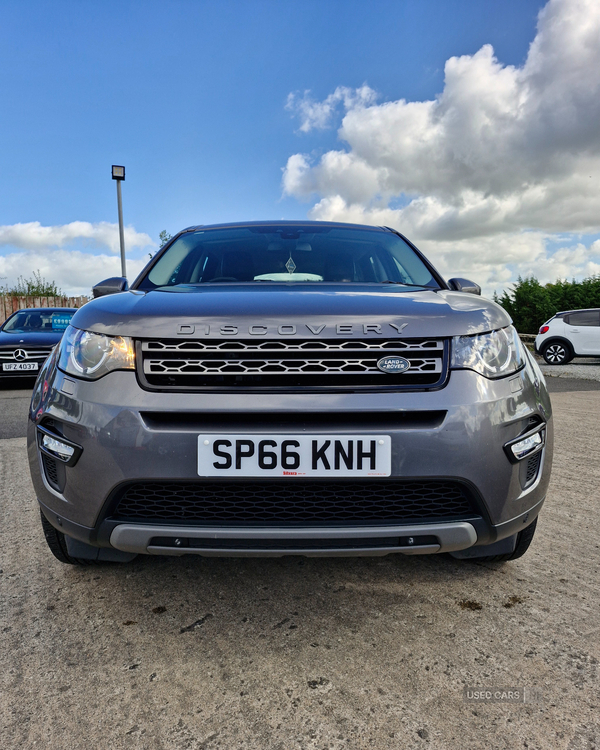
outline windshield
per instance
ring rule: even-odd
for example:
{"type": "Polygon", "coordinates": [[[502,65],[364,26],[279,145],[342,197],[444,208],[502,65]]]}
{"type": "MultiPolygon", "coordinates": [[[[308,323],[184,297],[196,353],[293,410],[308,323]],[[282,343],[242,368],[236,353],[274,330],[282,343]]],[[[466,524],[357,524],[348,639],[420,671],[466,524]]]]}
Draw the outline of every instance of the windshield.
{"type": "Polygon", "coordinates": [[[29,333],[33,332],[42,333],[55,333],[64,331],[69,324],[71,319],[74,315],[74,311],[62,311],[42,309],[20,311],[7,321],[2,329],[3,332],[14,333],[29,333]]]}
{"type": "Polygon", "coordinates": [[[226,282],[294,282],[393,283],[440,288],[428,267],[413,249],[397,235],[387,231],[338,227],[300,226],[283,225],[279,226],[255,226],[200,230],[183,234],[166,251],[137,286],[140,290],[184,284],[197,284],[226,282]]]}

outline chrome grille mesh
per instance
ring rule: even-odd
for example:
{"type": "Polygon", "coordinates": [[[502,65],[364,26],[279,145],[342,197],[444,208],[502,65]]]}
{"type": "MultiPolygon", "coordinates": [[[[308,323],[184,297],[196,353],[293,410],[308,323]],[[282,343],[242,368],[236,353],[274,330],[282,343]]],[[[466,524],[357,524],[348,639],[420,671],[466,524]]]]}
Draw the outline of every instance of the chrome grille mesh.
{"type": "Polygon", "coordinates": [[[378,340],[340,340],[318,341],[308,340],[294,341],[274,340],[270,341],[242,340],[212,341],[145,341],[142,345],[143,351],[176,352],[243,351],[324,351],[354,350],[359,351],[367,350],[376,351],[392,349],[396,351],[438,351],[443,349],[443,342],[435,339],[427,340],[378,340]]]}
{"type": "MultiPolygon", "coordinates": [[[[352,358],[344,361],[334,360],[305,359],[301,360],[262,360],[203,360],[189,359],[182,362],[175,360],[144,360],[144,372],[148,374],[157,373],[174,373],[223,374],[227,373],[242,374],[319,373],[325,375],[336,375],[340,373],[374,373],[378,370],[373,360],[356,359],[352,358]]],[[[412,359],[411,366],[412,371],[440,373],[441,369],[441,360],[432,359],[412,359]]]]}
{"type": "Polygon", "coordinates": [[[228,340],[222,341],[156,340],[138,342],[138,373],[144,385],[164,389],[216,389],[308,387],[319,388],[342,387],[410,388],[439,386],[445,379],[447,367],[446,342],[437,339],[405,340],[388,339],[348,340],[228,340]],[[383,373],[376,365],[380,358],[394,354],[408,360],[410,366],[404,373],[383,373]]]}

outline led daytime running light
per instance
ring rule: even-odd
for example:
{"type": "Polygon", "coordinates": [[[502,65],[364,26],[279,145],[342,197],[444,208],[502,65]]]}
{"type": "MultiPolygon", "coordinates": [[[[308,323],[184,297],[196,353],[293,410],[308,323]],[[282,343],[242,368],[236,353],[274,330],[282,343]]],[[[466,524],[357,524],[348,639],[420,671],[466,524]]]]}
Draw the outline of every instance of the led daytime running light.
{"type": "Polygon", "coordinates": [[[542,438],[539,432],[525,438],[525,439],[511,445],[511,449],[515,457],[520,460],[532,452],[539,446],[542,444],[542,438]]]}

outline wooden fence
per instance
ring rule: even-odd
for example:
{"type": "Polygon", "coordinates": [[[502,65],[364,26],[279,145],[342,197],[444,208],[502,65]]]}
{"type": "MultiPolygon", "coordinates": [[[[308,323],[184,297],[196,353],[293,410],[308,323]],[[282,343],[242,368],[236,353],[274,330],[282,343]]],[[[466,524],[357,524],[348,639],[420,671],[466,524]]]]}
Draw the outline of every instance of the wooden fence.
{"type": "Polygon", "coordinates": [[[520,333],[519,336],[521,340],[525,347],[529,349],[533,353],[534,351],[534,346],[536,334],[524,334],[520,333]]]}
{"type": "Polygon", "coordinates": [[[0,324],[4,322],[12,313],[24,308],[42,308],[63,307],[80,308],[89,301],[89,298],[84,296],[76,297],[43,297],[0,295],[0,324]]]}

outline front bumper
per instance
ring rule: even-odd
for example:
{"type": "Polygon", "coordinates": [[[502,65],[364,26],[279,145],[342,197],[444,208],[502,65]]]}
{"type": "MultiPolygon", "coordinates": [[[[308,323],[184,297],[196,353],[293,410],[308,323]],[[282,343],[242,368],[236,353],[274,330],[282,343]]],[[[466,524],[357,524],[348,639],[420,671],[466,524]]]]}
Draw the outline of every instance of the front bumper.
{"type": "Polygon", "coordinates": [[[550,400],[541,379],[529,360],[526,367],[514,377],[491,381],[469,371],[453,371],[447,386],[439,391],[390,394],[384,393],[270,394],[266,395],[150,393],[139,388],[134,372],[115,372],[94,383],[73,380],[48,363],[34,391],[28,434],[29,457],[33,482],[45,516],[59,529],[76,539],[95,546],[152,554],[254,555],[271,556],[286,554],[323,555],[404,553],[409,554],[455,551],[476,545],[489,544],[512,535],[535,519],[546,494],[552,459],[552,424],[550,400]],[[384,419],[392,439],[392,479],[412,480],[437,479],[465,484],[477,502],[474,512],[460,518],[420,519],[359,524],[215,524],[130,521],[114,518],[114,499],[120,488],[139,481],[200,481],[197,475],[197,435],[208,427],[226,434],[245,430],[260,434],[287,433],[296,421],[296,430],[378,434],[384,419]],[[48,482],[35,434],[39,423],[54,430],[83,449],[75,466],[64,468],[64,486],[58,491],[48,482]],[[526,431],[532,420],[542,420],[546,426],[546,441],[534,482],[524,488],[521,467],[509,461],[502,446],[526,431]]]}
{"type": "Polygon", "coordinates": [[[312,556],[384,555],[393,552],[408,554],[423,554],[460,550],[473,546],[478,538],[473,526],[465,521],[442,524],[424,524],[400,526],[334,528],[304,528],[284,529],[267,527],[214,529],[214,528],[163,527],[121,524],[113,530],[110,540],[113,547],[125,552],[179,555],[192,553],[208,556],[219,556],[226,554],[236,556],[279,556],[289,554],[312,556]]]}

